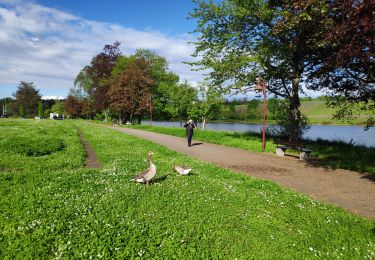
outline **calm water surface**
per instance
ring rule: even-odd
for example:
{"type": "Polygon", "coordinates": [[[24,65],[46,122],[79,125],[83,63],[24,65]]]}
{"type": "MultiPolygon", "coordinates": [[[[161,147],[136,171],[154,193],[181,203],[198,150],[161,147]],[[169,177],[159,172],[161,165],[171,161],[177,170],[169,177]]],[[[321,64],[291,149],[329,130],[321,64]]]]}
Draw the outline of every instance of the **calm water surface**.
{"type": "MultiPolygon", "coordinates": [[[[375,128],[373,127],[368,130],[369,131],[364,131],[364,128],[360,126],[342,126],[320,125],[312,125],[308,132],[305,133],[303,137],[308,139],[315,140],[318,138],[324,139],[332,141],[335,140],[347,142],[351,142],[357,145],[365,145],[368,147],[375,147],[375,128]]],[[[206,124],[206,128],[212,130],[218,130],[238,132],[261,132],[262,126],[261,124],[230,123],[229,123],[210,123],[206,124]]],[[[153,121],[153,125],[160,126],[176,127],[180,127],[180,122],[167,122],[153,121]]],[[[150,123],[144,120],[143,124],[148,124],[150,123]]],[[[271,125],[267,125],[268,129],[271,125]]],[[[200,127],[199,123],[197,127],[200,127]]]]}

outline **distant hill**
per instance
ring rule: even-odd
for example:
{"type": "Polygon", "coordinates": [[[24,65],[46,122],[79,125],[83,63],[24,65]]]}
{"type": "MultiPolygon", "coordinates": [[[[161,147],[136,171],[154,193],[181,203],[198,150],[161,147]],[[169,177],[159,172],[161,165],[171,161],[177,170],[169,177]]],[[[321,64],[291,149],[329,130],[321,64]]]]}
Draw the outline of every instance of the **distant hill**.
{"type": "MultiPolygon", "coordinates": [[[[263,106],[263,102],[258,100],[253,100],[249,101],[244,100],[240,101],[228,102],[226,105],[227,109],[226,112],[220,114],[218,120],[241,121],[247,121],[252,122],[257,121],[261,121],[262,117],[263,106]]],[[[312,124],[349,124],[349,122],[339,120],[335,119],[332,119],[335,109],[327,107],[325,100],[319,99],[314,99],[310,100],[301,100],[301,112],[308,117],[312,124]]],[[[363,124],[365,120],[366,116],[362,115],[351,123],[358,124],[363,124]]]]}

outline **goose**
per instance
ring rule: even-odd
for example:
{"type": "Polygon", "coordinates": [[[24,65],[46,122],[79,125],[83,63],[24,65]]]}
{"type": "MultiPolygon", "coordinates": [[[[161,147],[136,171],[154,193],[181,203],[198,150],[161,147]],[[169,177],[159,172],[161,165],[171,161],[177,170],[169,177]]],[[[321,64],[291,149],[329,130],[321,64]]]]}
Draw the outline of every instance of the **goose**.
{"type": "Polygon", "coordinates": [[[154,155],[154,153],[150,151],[147,156],[147,161],[149,166],[146,170],[141,173],[137,175],[132,179],[136,181],[136,182],[145,183],[148,185],[149,181],[156,176],[156,166],[153,164],[152,159],[152,155],[154,155]]]}
{"type": "Polygon", "coordinates": [[[192,169],[191,167],[184,165],[180,165],[182,166],[175,166],[173,167],[175,171],[176,171],[181,175],[189,175],[189,174],[192,169]]]}

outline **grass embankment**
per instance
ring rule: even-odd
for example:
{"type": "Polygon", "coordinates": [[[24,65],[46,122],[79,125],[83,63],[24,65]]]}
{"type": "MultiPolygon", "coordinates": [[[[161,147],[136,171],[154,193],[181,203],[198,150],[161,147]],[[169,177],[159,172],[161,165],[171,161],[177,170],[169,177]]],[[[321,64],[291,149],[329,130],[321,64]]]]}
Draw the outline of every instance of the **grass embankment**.
{"type": "Polygon", "coordinates": [[[78,148],[79,139],[74,126],[68,122],[49,121],[38,124],[27,120],[21,121],[0,121],[0,135],[7,133],[7,138],[27,132],[30,137],[45,136],[62,139],[65,145],[63,150],[52,149],[52,153],[41,156],[44,160],[38,171],[33,169],[34,163],[39,157],[0,150],[2,170],[0,174],[0,258],[138,258],[238,258],[242,259],[257,258],[286,258],[307,259],[316,257],[353,259],[374,258],[375,245],[374,222],[350,214],[341,209],[321,203],[267,181],[257,180],[186,157],[156,144],[104,128],[77,122],[87,140],[91,143],[104,167],[103,169],[91,170],[82,168],[82,147],[78,148]],[[146,167],[146,153],[150,150],[155,151],[154,162],[159,170],[155,182],[147,186],[129,181],[132,177],[146,167]],[[192,176],[178,176],[171,170],[174,163],[190,164],[194,168],[192,176]],[[17,163],[4,165],[14,155],[23,156],[23,168],[19,168],[17,163]],[[64,161],[73,162],[77,168],[62,169],[61,165],[64,161]],[[66,158],[59,163],[53,162],[57,158],[66,158]],[[45,131],[34,130],[40,127],[45,131]]]}
{"type": "Polygon", "coordinates": [[[309,120],[311,124],[330,125],[364,125],[368,115],[358,115],[358,117],[350,121],[346,120],[333,119],[332,117],[335,113],[335,109],[327,106],[325,101],[305,101],[301,103],[301,112],[306,115],[309,120]]]}
{"type": "MultiPolygon", "coordinates": [[[[347,169],[370,174],[375,177],[375,148],[368,148],[364,146],[357,146],[343,142],[319,140],[315,141],[306,140],[302,142],[313,151],[311,155],[315,158],[320,159],[320,163],[324,166],[335,168],[347,169]]],[[[198,140],[206,142],[234,147],[257,152],[261,152],[262,142],[261,134],[252,133],[250,132],[246,133],[206,130],[195,130],[193,140],[198,140]]],[[[185,129],[183,128],[154,126],[151,128],[147,125],[136,125],[130,127],[150,131],[182,137],[185,137],[185,129]]],[[[267,139],[266,152],[270,152],[275,153],[276,145],[274,144],[272,139],[267,139]]],[[[288,153],[293,152],[293,150],[287,150],[288,153]]]]}
{"type": "MultiPolygon", "coordinates": [[[[306,116],[311,124],[322,125],[364,125],[367,119],[368,115],[362,114],[356,118],[352,120],[342,120],[333,118],[333,116],[336,112],[334,108],[327,107],[326,102],[321,100],[313,100],[311,101],[301,101],[300,109],[302,114],[306,116]]],[[[235,113],[235,116],[229,117],[224,116],[225,120],[221,120],[209,121],[212,122],[218,122],[223,123],[232,122],[253,123],[260,124],[262,123],[263,103],[259,101],[259,105],[255,108],[249,107],[244,110],[234,111],[231,113],[235,113]],[[259,118],[254,120],[254,113],[256,115],[255,118],[259,118]],[[248,115],[249,112],[252,115],[248,115]]],[[[273,116],[270,110],[268,104],[267,115],[267,124],[276,124],[276,120],[272,120],[273,116]]],[[[241,107],[247,105],[238,105],[241,107]]]]}

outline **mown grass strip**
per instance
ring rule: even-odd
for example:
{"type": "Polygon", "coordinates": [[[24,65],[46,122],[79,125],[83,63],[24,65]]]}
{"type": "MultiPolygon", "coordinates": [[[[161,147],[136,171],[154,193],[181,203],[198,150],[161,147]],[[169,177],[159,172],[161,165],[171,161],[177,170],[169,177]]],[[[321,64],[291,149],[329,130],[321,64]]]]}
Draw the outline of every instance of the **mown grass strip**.
{"type": "MultiPolygon", "coordinates": [[[[62,170],[58,167],[41,173],[26,167],[19,173],[0,173],[0,258],[9,258],[185,258],[195,259],[208,258],[269,258],[273,259],[286,258],[308,259],[316,257],[354,259],[373,257],[375,244],[374,223],[348,213],[341,209],[324,204],[266,181],[256,180],[240,174],[189,158],[153,143],[100,127],[78,123],[105,169],[90,170],[80,167],[76,169],[62,170]],[[158,169],[157,181],[147,186],[132,182],[131,178],[146,167],[146,155],[149,150],[155,151],[154,161],[158,169]],[[191,165],[194,170],[191,176],[179,176],[171,169],[174,163],[191,165]]],[[[68,155],[67,160],[73,160],[75,156],[80,156],[82,151],[76,150],[76,154],[68,155]]],[[[74,131],[68,121],[59,126],[74,131]]],[[[28,129],[35,125],[23,126],[28,129]]]]}

